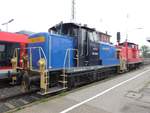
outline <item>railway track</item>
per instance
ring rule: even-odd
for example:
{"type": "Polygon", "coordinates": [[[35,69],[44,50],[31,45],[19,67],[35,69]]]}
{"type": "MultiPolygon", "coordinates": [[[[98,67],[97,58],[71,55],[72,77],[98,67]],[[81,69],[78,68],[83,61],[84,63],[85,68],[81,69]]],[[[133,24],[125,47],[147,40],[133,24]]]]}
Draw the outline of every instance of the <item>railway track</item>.
{"type": "Polygon", "coordinates": [[[14,86],[10,87],[12,86],[8,87],[2,88],[0,90],[0,113],[3,113],[10,110],[15,109],[15,108],[20,107],[24,105],[28,104],[41,98],[41,96],[35,93],[40,90],[36,88],[34,88],[29,92],[22,92],[21,87],[22,86],[14,86]]]}
{"type": "Polygon", "coordinates": [[[40,100],[42,97],[39,95],[35,93],[31,93],[33,94],[30,94],[18,97],[19,96],[13,97],[15,98],[10,98],[4,101],[1,101],[0,104],[0,113],[3,113],[16,109],[26,105],[38,100],[40,100]]]}
{"type": "Polygon", "coordinates": [[[0,91],[0,113],[10,112],[14,110],[18,109],[33,102],[38,101],[42,99],[47,98],[51,96],[57,95],[57,94],[61,92],[59,92],[51,94],[48,94],[43,96],[37,93],[40,90],[36,88],[31,88],[33,89],[29,92],[22,92],[21,90],[21,86],[11,86],[13,87],[9,87],[1,88],[0,91]]]}
{"type": "Polygon", "coordinates": [[[26,95],[37,92],[39,90],[35,88],[33,89],[29,92],[23,92],[21,88],[21,86],[13,86],[11,87],[1,88],[0,91],[0,102],[2,102],[13,98],[18,97],[25,95],[26,95]]]}

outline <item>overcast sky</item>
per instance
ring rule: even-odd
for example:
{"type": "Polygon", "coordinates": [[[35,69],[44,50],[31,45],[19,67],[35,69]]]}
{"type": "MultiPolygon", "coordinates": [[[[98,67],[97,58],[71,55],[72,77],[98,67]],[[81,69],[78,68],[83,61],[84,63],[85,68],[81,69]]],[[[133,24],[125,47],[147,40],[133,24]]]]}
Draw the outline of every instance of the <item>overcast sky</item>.
{"type": "MultiPolygon", "coordinates": [[[[150,1],[148,0],[75,0],[76,3],[75,8],[76,21],[77,23],[86,24],[89,26],[93,27],[100,31],[104,31],[102,32],[108,31],[109,34],[112,35],[111,41],[114,42],[116,41],[116,31],[120,31],[122,35],[121,40],[124,41],[126,37],[125,37],[127,32],[128,36],[128,40],[137,43],[141,45],[146,44],[146,45],[150,45],[150,44],[146,42],[146,37],[150,37],[150,5],[149,7],[150,1]],[[144,28],[142,29],[136,29],[138,28],[144,28]]],[[[39,32],[48,31],[48,28],[62,21],[66,22],[70,22],[71,18],[71,4],[72,0],[0,0],[0,28],[5,31],[6,30],[6,26],[2,26],[1,24],[13,18],[14,20],[13,22],[9,24],[9,28],[7,29],[11,32],[14,32],[22,30],[27,30],[35,32],[39,32]]]]}

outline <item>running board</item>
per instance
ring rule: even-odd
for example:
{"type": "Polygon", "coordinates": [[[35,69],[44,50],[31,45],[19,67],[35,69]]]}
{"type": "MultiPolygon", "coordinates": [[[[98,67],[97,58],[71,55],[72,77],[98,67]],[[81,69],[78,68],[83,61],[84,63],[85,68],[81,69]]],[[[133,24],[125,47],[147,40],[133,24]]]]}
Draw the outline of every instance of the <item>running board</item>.
{"type": "Polygon", "coordinates": [[[43,91],[37,92],[38,94],[43,95],[55,93],[61,91],[65,90],[66,89],[68,88],[66,86],[65,88],[59,87],[51,87],[53,88],[49,88],[48,91],[44,92],[46,91],[43,91]]]}

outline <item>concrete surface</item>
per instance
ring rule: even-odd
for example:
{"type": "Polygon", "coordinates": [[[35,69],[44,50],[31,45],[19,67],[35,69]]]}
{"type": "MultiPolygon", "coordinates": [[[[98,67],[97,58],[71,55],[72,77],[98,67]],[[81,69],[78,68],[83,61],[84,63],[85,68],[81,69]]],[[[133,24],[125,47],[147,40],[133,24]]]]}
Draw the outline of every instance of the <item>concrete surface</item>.
{"type": "Polygon", "coordinates": [[[59,113],[71,107],[100,93],[105,91],[110,88],[118,84],[136,76],[146,70],[149,70],[143,74],[142,74],[136,78],[121,85],[96,98],[81,105],[67,112],[68,113],[150,113],[150,71],[150,67],[144,67],[146,68],[139,69],[135,71],[120,75],[107,80],[101,81],[84,87],[78,90],[76,90],[64,96],[62,96],[58,98],[51,99],[48,101],[34,105],[18,111],[15,112],[18,113],[59,113]]]}

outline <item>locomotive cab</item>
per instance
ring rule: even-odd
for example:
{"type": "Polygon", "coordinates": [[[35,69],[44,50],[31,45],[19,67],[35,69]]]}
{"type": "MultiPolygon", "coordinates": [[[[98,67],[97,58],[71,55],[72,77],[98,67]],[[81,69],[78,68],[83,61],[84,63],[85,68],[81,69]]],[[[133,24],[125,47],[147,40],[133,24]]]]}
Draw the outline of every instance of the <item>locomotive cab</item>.
{"type": "Polygon", "coordinates": [[[66,24],[61,23],[49,29],[50,34],[51,33],[67,36],[72,37],[74,39],[75,45],[74,43],[75,49],[79,50],[78,51],[79,65],[77,66],[85,66],[100,65],[99,54],[99,40],[98,33],[94,30],[96,29],[88,28],[87,25],[81,26],[80,24],[70,23],[64,23],[66,24]]]}

